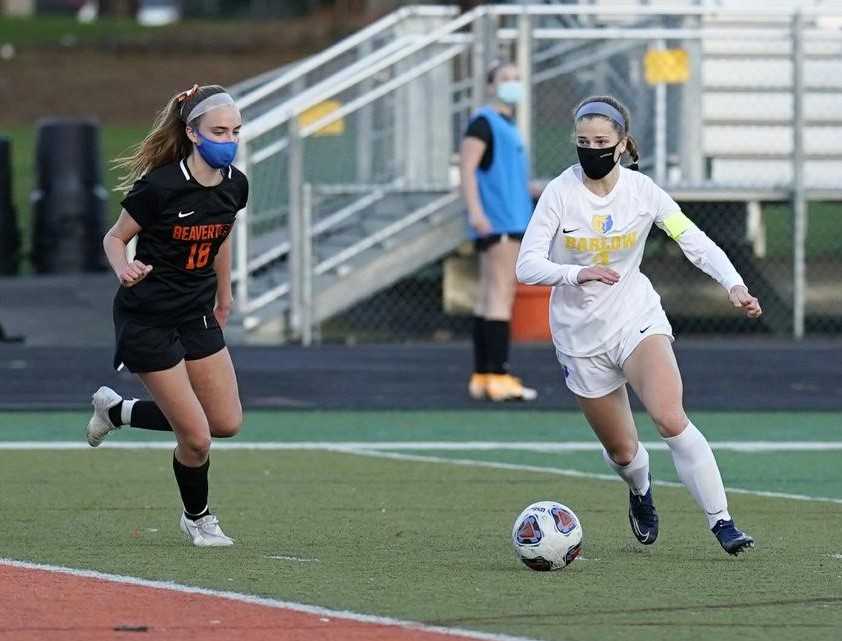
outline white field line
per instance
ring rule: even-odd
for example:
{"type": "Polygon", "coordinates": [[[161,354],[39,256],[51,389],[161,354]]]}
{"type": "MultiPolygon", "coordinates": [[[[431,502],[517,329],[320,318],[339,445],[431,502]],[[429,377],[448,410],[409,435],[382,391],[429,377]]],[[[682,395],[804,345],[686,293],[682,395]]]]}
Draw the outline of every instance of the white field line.
{"type": "Polygon", "coordinates": [[[162,590],[220,598],[249,604],[304,613],[330,619],[339,619],[385,626],[391,626],[408,630],[440,634],[444,636],[459,637],[491,641],[534,641],[525,637],[518,637],[502,634],[487,633],[459,628],[449,628],[387,617],[382,617],[341,610],[334,610],[320,607],[239,593],[188,586],[172,582],[156,581],[121,575],[108,574],[90,570],[85,570],[0,558],[0,565],[63,574],[115,583],[162,590]]]}
{"type": "Polygon", "coordinates": [[[297,562],[304,563],[316,562],[317,563],[321,561],[317,558],[308,558],[292,556],[282,555],[269,555],[265,557],[267,558],[275,560],[281,560],[297,562]]]}
{"type": "MultiPolygon", "coordinates": [[[[418,462],[451,464],[456,465],[541,473],[569,477],[621,482],[620,478],[615,475],[584,472],[576,470],[488,461],[427,456],[372,450],[359,449],[355,450],[349,449],[345,453],[361,456],[418,462]]],[[[808,501],[828,502],[842,505],[842,499],[829,497],[821,497],[805,495],[727,487],[726,492],[758,496],[808,501]]],[[[673,487],[684,487],[681,483],[676,482],[655,480],[654,485],[673,487]]]]}
{"type": "MultiPolygon", "coordinates": [[[[213,445],[213,450],[314,450],[345,451],[349,450],[384,451],[521,451],[548,453],[557,453],[583,451],[601,451],[602,447],[597,441],[571,441],[563,442],[521,441],[338,441],[334,442],[320,441],[285,442],[234,442],[216,440],[213,445]]],[[[710,446],[716,450],[757,453],[761,452],[842,451],[842,441],[711,441],[710,446]]],[[[91,448],[85,441],[0,441],[0,450],[86,450],[91,448]]],[[[99,449],[126,449],[131,450],[154,449],[172,449],[175,441],[113,441],[104,443],[99,449]]],[[[660,441],[642,443],[649,451],[668,451],[668,446],[660,441]]]]}
{"type": "MultiPolygon", "coordinates": [[[[615,475],[584,472],[575,470],[521,464],[398,453],[402,450],[423,451],[496,451],[515,450],[545,453],[572,451],[600,451],[602,446],[597,442],[448,442],[268,442],[257,443],[216,441],[213,446],[214,450],[280,450],[293,451],[304,450],[327,451],[391,459],[533,472],[599,480],[620,481],[615,475]]],[[[842,442],[836,441],[821,442],[799,441],[724,441],[710,443],[713,449],[738,451],[747,453],[782,451],[837,451],[842,449],[842,442]]],[[[92,449],[85,442],[73,441],[41,442],[0,442],[0,450],[83,450],[92,449]]],[[[727,488],[727,492],[768,497],[842,504],[842,499],[738,488],[727,488]]],[[[148,450],[173,449],[173,441],[147,441],[143,442],[105,442],[99,449],[148,450]]],[[[664,442],[643,442],[648,450],[668,450],[664,442]]],[[[681,487],[680,483],[665,481],[655,481],[655,485],[681,487]]]]}

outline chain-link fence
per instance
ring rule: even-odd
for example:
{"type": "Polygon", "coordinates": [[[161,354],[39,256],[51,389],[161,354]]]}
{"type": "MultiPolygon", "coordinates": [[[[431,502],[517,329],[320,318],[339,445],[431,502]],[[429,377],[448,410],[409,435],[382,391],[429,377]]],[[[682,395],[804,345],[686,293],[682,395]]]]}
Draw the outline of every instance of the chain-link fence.
{"type": "MultiPolygon", "coordinates": [[[[598,6],[483,7],[459,18],[440,16],[420,31],[406,21],[373,49],[364,45],[348,50],[346,64],[371,71],[319,103],[309,122],[292,119],[249,143],[249,154],[261,156],[250,175],[256,193],[249,211],[250,230],[265,225],[288,229],[289,265],[312,275],[297,287],[294,275],[287,277],[289,291],[303,290],[306,301],[297,303],[315,337],[330,341],[439,340],[468,336],[471,278],[448,278],[467,258],[453,253],[464,236],[459,203],[441,198],[457,195],[458,148],[473,109],[486,102],[484,73],[493,58],[514,60],[529,91],[516,116],[529,146],[533,177],[549,180],[576,161],[572,111],[586,95],[614,95],[630,108],[632,132],[641,147],[641,169],[672,194],[683,210],[725,250],[765,308],[761,322],[746,321],[730,305],[720,287],[683,257],[678,246],[656,229],[650,235],[642,268],[660,293],[676,331],[687,333],[757,333],[784,337],[836,333],[842,328],[842,294],[835,281],[842,267],[842,235],[839,231],[842,151],[842,11],[796,14],[783,8],[730,12],[727,3],[715,12],[689,6],[684,10],[605,3],[598,6]],[[332,135],[315,136],[312,124],[333,110],[345,110],[332,135]],[[398,249],[428,236],[426,261],[408,252],[403,266],[398,249]],[[301,216],[287,217],[298,184],[307,185],[301,216]],[[449,221],[447,243],[429,227],[437,217],[449,221]],[[382,63],[367,56],[376,49],[392,47],[395,59],[382,63]],[[321,241],[306,230],[325,229],[326,221],[339,221],[321,241]],[[384,235],[383,230],[410,219],[424,222],[384,235]],[[311,238],[301,260],[291,256],[304,237],[311,238]],[[347,291],[332,298],[324,293],[343,288],[347,291]],[[304,220],[305,232],[295,228],[294,220],[304,220]],[[292,150],[299,169],[290,168],[292,150]],[[296,147],[289,142],[306,132],[296,147]],[[266,153],[280,145],[285,153],[266,153]]],[[[329,69],[312,71],[328,82],[346,81],[350,75],[329,69]]]]}

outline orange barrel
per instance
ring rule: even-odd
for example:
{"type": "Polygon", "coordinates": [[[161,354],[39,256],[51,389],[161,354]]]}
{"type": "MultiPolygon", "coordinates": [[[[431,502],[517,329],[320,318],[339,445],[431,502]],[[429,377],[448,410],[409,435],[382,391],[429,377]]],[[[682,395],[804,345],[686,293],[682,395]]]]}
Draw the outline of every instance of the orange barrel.
{"type": "Polygon", "coordinates": [[[551,288],[544,286],[530,286],[518,284],[513,308],[511,324],[511,337],[514,342],[545,342],[551,340],[549,321],[549,301],[551,288]]]}

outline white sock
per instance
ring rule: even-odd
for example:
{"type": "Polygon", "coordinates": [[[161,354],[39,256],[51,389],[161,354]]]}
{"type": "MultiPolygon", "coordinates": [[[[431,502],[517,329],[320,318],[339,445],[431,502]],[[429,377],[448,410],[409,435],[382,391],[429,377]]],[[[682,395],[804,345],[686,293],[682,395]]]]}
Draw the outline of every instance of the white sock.
{"type": "Polygon", "coordinates": [[[712,451],[705,436],[689,421],[683,432],[677,436],[663,439],[670,449],[673,461],[679,478],[705,513],[710,529],[721,519],[730,520],[725,492],[719,469],[712,451]]]}
{"type": "Polygon", "coordinates": [[[130,425],[131,421],[131,414],[133,406],[138,399],[124,399],[121,408],[121,423],[124,425],[130,425]]]}
{"type": "Polygon", "coordinates": [[[603,449],[603,457],[606,462],[628,485],[633,494],[638,495],[645,495],[649,488],[649,456],[647,451],[640,442],[638,445],[637,452],[630,463],[626,465],[620,465],[612,460],[605,449],[603,449]]]}

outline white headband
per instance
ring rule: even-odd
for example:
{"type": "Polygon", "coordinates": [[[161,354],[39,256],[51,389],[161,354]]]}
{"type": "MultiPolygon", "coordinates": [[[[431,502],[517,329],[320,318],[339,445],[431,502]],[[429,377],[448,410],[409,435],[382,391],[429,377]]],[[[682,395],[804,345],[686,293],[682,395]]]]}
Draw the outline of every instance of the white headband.
{"type": "Polygon", "coordinates": [[[186,119],[187,123],[191,122],[209,111],[220,107],[229,106],[235,106],[235,101],[228,93],[220,92],[212,95],[202,100],[191,110],[186,119]]]}

